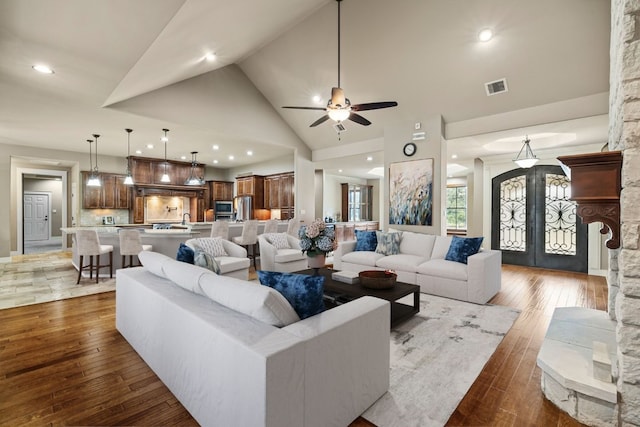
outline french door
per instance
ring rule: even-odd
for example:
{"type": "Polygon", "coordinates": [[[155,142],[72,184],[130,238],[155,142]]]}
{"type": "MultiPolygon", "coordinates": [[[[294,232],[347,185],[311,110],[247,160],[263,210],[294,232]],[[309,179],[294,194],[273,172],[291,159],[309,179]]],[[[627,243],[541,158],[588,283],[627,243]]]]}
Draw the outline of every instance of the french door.
{"type": "Polygon", "coordinates": [[[549,166],[545,165],[524,169],[517,169],[502,174],[494,178],[492,182],[492,249],[502,250],[503,263],[581,272],[588,272],[588,228],[576,214],[576,203],[570,200],[571,190],[570,182],[559,166],[549,166]]]}

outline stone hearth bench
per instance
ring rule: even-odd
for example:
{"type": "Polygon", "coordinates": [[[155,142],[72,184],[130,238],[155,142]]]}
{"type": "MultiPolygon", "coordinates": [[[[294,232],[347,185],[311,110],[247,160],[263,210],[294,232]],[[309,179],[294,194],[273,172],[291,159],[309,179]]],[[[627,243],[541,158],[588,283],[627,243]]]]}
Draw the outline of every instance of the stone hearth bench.
{"type": "MultiPolygon", "coordinates": [[[[576,420],[591,426],[617,426],[618,412],[616,383],[597,380],[594,376],[594,355],[593,346],[594,341],[606,344],[609,355],[614,367],[616,356],[615,321],[610,320],[606,312],[580,307],[562,307],[555,310],[537,358],[537,364],[542,370],[541,387],[545,397],[576,420]]],[[[613,371],[613,377],[617,377],[617,373],[613,371]]]]}

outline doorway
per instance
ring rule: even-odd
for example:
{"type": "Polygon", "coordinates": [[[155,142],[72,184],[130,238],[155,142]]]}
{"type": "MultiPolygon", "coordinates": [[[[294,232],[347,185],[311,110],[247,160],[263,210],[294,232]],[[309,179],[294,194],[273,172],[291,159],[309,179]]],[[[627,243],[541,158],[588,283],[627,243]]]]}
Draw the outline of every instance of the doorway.
{"type": "Polygon", "coordinates": [[[576,214],[577,204],[570,200],[571,192],[570,182],[560,167],[544,165],[525,169],[517,169],[502,174],[492,179],[492,231],[492,249],[502,250],[503,263],[580,272],[588,272],[588,228],[576,214]]]}
{"type": "Polygon", "coordinates": [[[16,213],[15,233],[17,248],[13,255],[37,253],[62,250],[68,248],[68,239],[63,237],[61,229],[67,226],[68,199],[67,194],[68,171],[38,168],[27,168],[17,165],[15,174],[16,201],[15,205],[16,213]],[[33,200],[25,206],[25,197],[30,194],[49,194],[49,208],[45,211],[40,205],[36,208],[33,200]],[[32,220],[42,214],[43,209],[47,216],[46,236],[48,240],[40,240],[44,235],[44,228],[40,225],[35,225],[32,220]],[[40,210],[40,212],[26,211],[27,208],[40,210]]]}

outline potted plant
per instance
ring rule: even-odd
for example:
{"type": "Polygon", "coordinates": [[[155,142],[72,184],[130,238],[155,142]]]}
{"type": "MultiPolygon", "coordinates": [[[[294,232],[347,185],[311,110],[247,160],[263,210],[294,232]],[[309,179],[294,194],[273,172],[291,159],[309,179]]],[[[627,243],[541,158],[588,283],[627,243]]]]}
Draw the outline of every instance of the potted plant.
{"type": "Polygon", "coordinates": [[[301,226],[299,230],[298,235],[302,252],[307,254],[310,268],[319,268],[324,266],[327,253],[337,249],[337,242],[335,238],[335,233],[333,228],[327,228],[322,219],[317,219],[310,224],[301,226]]]}

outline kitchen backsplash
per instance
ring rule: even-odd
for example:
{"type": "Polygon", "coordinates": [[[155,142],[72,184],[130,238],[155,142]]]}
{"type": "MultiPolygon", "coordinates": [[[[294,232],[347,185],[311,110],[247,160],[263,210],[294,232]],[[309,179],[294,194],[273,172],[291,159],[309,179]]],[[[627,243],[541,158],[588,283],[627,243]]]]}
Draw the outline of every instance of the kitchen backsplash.
{"type": "MultiPolygon", "coordinates": [[[[145,198],[146,207],[145,212],[145,222],[149,223],[158,222],[178,222],[182,221],[183,213],[189,213],[189,199],[180,197],[169,197],[155,196],[145,198]]],[[[195,221],[196,217],[191,220],[195,221]]]]}
{"type": "Polygon", "coordinates": [[[88,226],[103,225],[102,220],[104,216],[111,216],[113,219],[115,224],[124,224],[129,223],[129,210],[123,209],[80,209],[80,220],[78,226],[88,226]]]}

